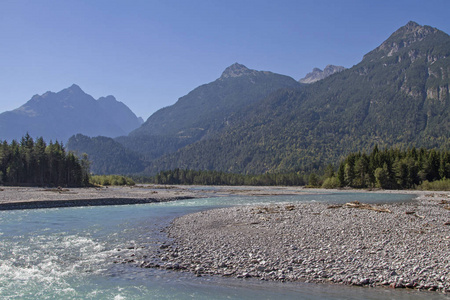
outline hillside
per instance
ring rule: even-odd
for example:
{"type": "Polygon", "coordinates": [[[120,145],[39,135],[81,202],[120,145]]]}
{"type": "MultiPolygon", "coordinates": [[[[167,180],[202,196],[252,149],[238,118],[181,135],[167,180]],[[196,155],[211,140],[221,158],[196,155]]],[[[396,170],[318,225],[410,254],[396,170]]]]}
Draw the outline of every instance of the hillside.
{"type": "Polygon", "coordinates": [[[164,108],[151,115],[147,121],[139,128],[132,132],[131,136],[140,134],[157,135],[184,137],[201,137],[226,125],[226,118],[239,110],[260,100],[265,97],[270,93],[281,88],[292,87],[300,85],[295,80],[290,77],[269,72],[251,70],[240,64],[236,63],[225,69],[220,78],[208,84],[203,85],[195,89],[185,96],[180,98],[174,105],[164,108]]]}
{"type": "Polygon", "coordinates": [[[42,95],[35,95],[30,100],[20,107],[12,111],[5,112],[0,114],[0,139],[10,141],[14,139],[18,140],[28,132],[33,137],[42,137],[46,140],[56,140],[66,142],[70,136],[79,133],[91,136],[95,136],[102,135],[111,137],[115,137],[128,134],[132,130],[138,127],[141,123],[134,113],[124,104],[116,100],[113,96],[103,97],[98,100],[87,94],[77,85],[72,86],[57,93],[51,92],[47,92],[42,95]]]}
{"type": "Polygon", "coordinates": [[[450,37],[445,33],[429,26],[420,26],[412,21],[394,33],[378,47],[366,55],[360,63],[351,68],[300,89],[290,89],[278,90],[256,104],[236,114],[229,120],[231,125],[224,132],[188,146],[173,154],[154,161],[147,169],[147,173],[176,168],[207,169],[244,173],[280,172],[316,169],[330,162],[335,163],[350,152],[369,150],[375,145],[405,148],[410,146],[446,148],[450,147],[450,103],[448,90],[450,66],[450,37]]]}
{"type": "Polygon", "coordinates": [[[173,105],[162,109],[156,112],[140,127],[132,132],[126,137],[121,137],[116,140],[126,147],[142,154],[149,160],[155,159],[165,154],[171,153],[183,147],[205,138],[215,135],[230,126],[231,117],[248,106],[258,102],[276,90],[289,87],[297,87],[302,86],[290,77],[269,72],[252,70],[240,64],[236,63],[224,70],[220,78],[210,83],[200,86],[181,98],[173,105]]]}
{"type": "Polygon", "coordinates": [[[89,153],[88,158],[91,162],[90,171],[95,174],[104,174],[108,175],[113,174],[129,174],[142,172],[145,168],[144,161],[140,155],[126,148],[122,145],[111,138],[100,136],[91,138],[82,134],[78,134],[71,137],[67,143],[67,147],[72,150],[80,157],[81,157],[83,153],[89,153]]]}

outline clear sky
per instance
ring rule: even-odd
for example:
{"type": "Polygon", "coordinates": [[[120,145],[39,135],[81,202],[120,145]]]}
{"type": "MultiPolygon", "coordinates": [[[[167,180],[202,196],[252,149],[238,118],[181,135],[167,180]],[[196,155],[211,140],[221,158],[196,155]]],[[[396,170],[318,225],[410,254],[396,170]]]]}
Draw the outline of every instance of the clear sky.
{"type": "Polygon", "coordinates": [[[265,1],[227,0],[189,0],[183,1],[121,0],[0,0],[0,112],[17,108],[35,95],[50,91],[57,92],[75,83],[95,98],[112,95],[129,106],[136,114],[146,119],[156,110],[175,103],[177,99],[198,86],[216,80],[226,67],[236,62],[243,64],[252,69],[270,71],[290,76],[298,80],[303,77],[315,67],[323,68],[329,64],[351,67],[359,62],[365,54],[378,46],[396,30],[411,20],[423,25],[429,25],[450,34],[450,0],[371,1],[367,0],[292,1],[282,0],[265,1]]]}

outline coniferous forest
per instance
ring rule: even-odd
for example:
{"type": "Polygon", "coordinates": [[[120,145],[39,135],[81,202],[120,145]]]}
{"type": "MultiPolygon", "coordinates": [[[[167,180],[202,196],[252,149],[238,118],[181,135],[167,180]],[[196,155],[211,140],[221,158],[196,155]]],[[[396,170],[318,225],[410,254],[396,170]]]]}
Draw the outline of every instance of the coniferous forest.
{"type": "MultiPolygon", "coordinates": [[[[149,178],[151,182],[159,184],[223,185],[265,185],[269,186],[282,185],[288,186],[305,185],[312,187],[337,188],[349,187],[356,188],[410,189],[421,188],[427,189],[430,183],[450,180],[450,151],[444,151],[411,148],[407,150],[401,150],[394,148],[379,150],[376,145],[369,154],[359,152],[350,154],[340,163],[338,168],[334,168],[331,164],[323,170],[322,174],[291,173],[280,174],[270,173],[255,175],[232,174],[224,172],[175,169],[168,171],[163,171],[153,177],[149,178]]],[[[449,189],[444,186],[439,189],[449,189]]]]}
{"type": "MultiPolygon", "coordinates": [[[[160,184],[221,185],[260,185],[273,186],[277,185],[292,186],[306,185],[312,187],[337,188],[349,187],[356,188],[409,189],[422,188],[436,188],[433,183],[441,183],[439,189],[448,189],[450,178],[450,151],[445,150],[441,151],[435,149],[413,148],[402,150],[395,148],[388,148],[381,150],[376,145],[370,154],[358,152],[349,154],[336,168],[331,164],[318,174],[314,173],[295,172],[287,173],[270,173],[250,175],[228,173],[219,171],[178,169],[163,171],[153,177],[133,176],[139,182],[150,182],[160,184]]],[[[72,152],[67,152],[63,144],[58,142],[46,144],[42,137],[34,140],[27,134],[18,142],[14,140],[9,144],[5,141],[0,144],[0,184],[9,185],[70,186],[86,186],[93,183],[102,185],[115,184],[112,178],[108,184],[104,184],[105,178],[101,178],[94,182],[90,182],[90,163],[86,154],[81,160],[72,152]]],[[[131,184],[122,177],[123,184],[131,184]]]]}
{"type": "Polygon", "coordinates": [[[11,185],[24,185],[53,186],[85,186],[89,184],[89,162],[86,155],[81,160],[71,152],[66,152],[63,144],[58,142],[51,142],[47,145],[42,137],[38,138],[34,141],[27,133],[18,143],[15,139],[10,143],[5,141],[0,144],[0,184],[11,185]]]}
{"type": "Polygon", "coordinates": [[[418,149],[412,148],[405,150],[401,150],[393,148],[380,151],[376,145],[370,154],[362,153],[353,153],[349,155],[340,164],[336,174],[332,172],[327,173],[324,185],[328,187],[343,187],[347,186],[357,188],[370,188],[374,187],[388,189],[410,189],[415,188],[424,183],[450,179],[450,151],[445,150],[441,151],[433,149],[427,150],[423,148],[418,149]]]}
{"type": "Polygon", "coordinates": [[[157,184],[175,184],[198,185],[224,185],[237,186],[241,185],[258,186],[301,186],[306,184],[306,175],[300,174],[295,172],[282,174],[273,173],[269,173],[254,175],[247,175],[234,173],[230,173],[218,171],[179,169],[173,169],[175,170],[162,171],[156,175],[151,177],[141,178],[139,176],[135,176],[136,181],[145,181],[157,184]]]}

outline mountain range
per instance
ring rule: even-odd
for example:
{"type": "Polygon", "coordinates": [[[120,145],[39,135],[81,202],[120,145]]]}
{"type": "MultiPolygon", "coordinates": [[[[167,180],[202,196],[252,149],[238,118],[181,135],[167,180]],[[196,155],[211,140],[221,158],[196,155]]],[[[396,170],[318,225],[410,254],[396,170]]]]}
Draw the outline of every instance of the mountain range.
{"type": "Polygon", "coordinates": [[[308,171],[320,169],[329,163],[337,164],[348,153],[358,151],[368,151],[375,146],[404,148],[411,147],[442,148],[447,150],[450,145],[450,100],[448,87],[450,79],[450,36],[435,28],[410,22],[395,32],[378,47],[364,56],[361,62],[350,68],[337,72],[321,80],[308,84],[303,84],[289,77],[269,72],[251,70],[237,63],[227,68],[217,80],[199,87],[180,99],[173,105],[162,109],[154,114],[140,127],[126,136],[101,141],[97,138],[74,137],[69,140],[68,147],[73,150],[88,153],[92,158],[106,150],[101,143],[107,143],[117,154],[109,155],[110,159],[98,164],[93,159],[93,172],[125,173],[131,171],[108,166],[123,166],[120,162],[127,161],[129,165],[135,166],[131,173],[154,174],[162,170],[178,168],[213,170],[251,174],[270,172],[308,171]]]}
{"type": "Polygon", "coordinates": [[[127,134],[141,125],[144,121],[139,118],[123,103],[118,101],[112,96],[102,97],[97,100],[87,94],[75,84],[57,93],[47,92],[41,95],[36,95],[23,105],[15,110],[5,112],[0,114],[0,139],[10,141],[14,139],[19,140],[28,132],[31,137],[42,137],[46,140],[55,140],[66,142],[74,134],[81,133],[90,136],[96,136],[101,135],[111,137],[116,137],[127,134]]]}
{"type": "Polygon", "coordinates": [[[142,126],[130,133],[127,137],[123,137],[118,140],[126,147],[144,154],[146,158],[152,160],[168,153],[173,152],[189,144],[214,136],[231,125],[230,117],[249,106],[256,104],[260,100],[278,89],[299,86],[298,82],[290,77],[269,72],[251,70],[240,64],[236,63],[226,69],[218,79],[211,83],[200,86],[178,100],[174,105],[161,109],[150,116],[142,126]]]}
{"type": "Polygon", "coordinates": [[[126,167],[120,162],[125,161],[132,162],[134,172],[142,172],[148,163],[165,155],[173,153],[184,147],[194,143],[217,135],[231,125],[230,117],[257,103],[271,93],[279,89],[297,87],[302,85],[290,77],[270,72],[250,70],[243,65],[236,63],[225,69],[218,79],[210,83],[198,87],[178,100],[174,105],[161,109],[153,114],[142,126],[131,132],[128,136],[124,136],[108,141],[109,147],[116,153],[120,153],[124,155],[112,154],[106,156],[115,158],[115,160],[103,160],[104,154],[102,144],[106,142],[103,138],[87,138],[79,135],[71,138],[68,143],[69,149],[82,153],[88,153],[90,157],[101,159],[92,159],[92,170],[96,173],[127,173],[130,167],[126,167]],[[112,161],[115,168],[109,167],[112,161]]]}
{"type": "Polygon", "coordinates": [[[360,63],[348,69],[310,85],[295,89],[281,89],[261,100],[258,104],[236,116],[235,125],[213,138],[195,143],[173,154],[152,162],[147,171],[151,173],[177,167],[196,169],[214,169],[242,173],[282,172],[317,169],[325,164],[338,161],[348,152],[367,151],[377,144],[381,147],[448,147],[450,135],[450,104],[448,91],[450,64],[450,37],[445,33],[429,26],[421,26],[412,21],[394,33],[378,47],[366,55],[360,63]]]}
{"type": "Polygon", "coordinates": [[[324,70],[322,70],[318,68],[314,68],[312,72],[308,73],[305,77],[299,80],[300,83],[310,84],[326,78],[334,74],[342,71],[345,70],[345,67],[341,66],[327,65],[324,70]]]}

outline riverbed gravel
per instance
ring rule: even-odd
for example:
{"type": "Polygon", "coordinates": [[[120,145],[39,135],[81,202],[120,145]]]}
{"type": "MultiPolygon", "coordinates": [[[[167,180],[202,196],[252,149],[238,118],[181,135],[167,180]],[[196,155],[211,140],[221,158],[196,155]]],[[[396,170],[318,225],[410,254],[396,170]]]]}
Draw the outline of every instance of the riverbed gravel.
{"type": "Polygon", "coordinates": [[[167,232],[172,242],[160,246],[157,256],[158,260],[140,262],[140,267],[153,267],[192,272],[198,276],[213,275],[269,280],[343,284],[361,286],[385,286],[395,288],[412,288],[450,293],[450,195],[443,193],[423,194],[413,202],[377,205],[366,205],[358,203],[350,203],[343,205],[332,205],[321,203],[260,205],[215,209],[183,216],[174,220],[167,232]]]}
{"type": "MultiPolygon", "coordinates": [[[[349,203],[345,205],[333,205],[318,203],[241,206],[203,211],[178,218],[166,229],[169,239],[155,249],[129,244],[123,254],[117,255],[116,263],[132,263],[144,268],[155,268],[191,272],[199,276],[212,275],[269,280],[344,284],[360,286],[385,286],[395,288],[412,288],[450,293],[450,192],[410,192],[421,196],[414,201],[407,203],[372,205],[349,203]]],[[[14,209],[95,205],[111,205],[166,201],[182,199],[234,195],[267,196],[310,193],[308,189],[288,187],[217,187],[213,190],[200,187],[146,185],[148,186],[74,189],[56,188],[0,187],[0,209],[14,209]]],[[[403,194],[407,191],[389,191],[403,194]]],[[[388,191],[374,191],[382,194],[388,191]]]]}
{"type": "Polygon", "coordinates": [[[0,210],[32,209],[41,208],[71,207],[86,206],[98,206],[115,205],[138,204],[169,201],[204,197],[201,193],[189,190],[183,187],[179,186],[143,185],[128,187],[124,186],[77,188],[53,187],[49,188],[37,187],[0,187],[0,210]]]}

